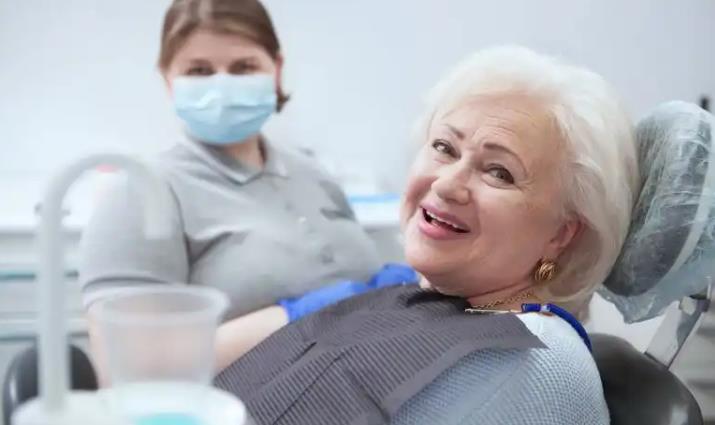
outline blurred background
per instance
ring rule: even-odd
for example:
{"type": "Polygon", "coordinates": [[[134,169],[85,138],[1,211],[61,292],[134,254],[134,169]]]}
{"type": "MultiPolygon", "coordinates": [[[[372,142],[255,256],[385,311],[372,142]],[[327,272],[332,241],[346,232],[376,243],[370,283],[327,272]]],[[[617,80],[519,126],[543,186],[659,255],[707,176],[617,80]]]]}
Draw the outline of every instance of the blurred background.
{"type": "MultiPolygon", "coordinates": [[[[496,44],[520,44],[561,57],[599,72],[617,88],[635,119],[662,101],[676,99],[697,102],[715,96],[715,0],[505,0],[495,1],[473,0],[265,0],[284,46],[286,89],[293,97],[283,113],[271,120],[266,133],[274,143],[308,150],[340,180],[350,196],[400,193],[409,160],[412,124],[421,110],[421,98],[446,70],[472,51],[496,44]]],[[[0,333],[10,347],[25,337],[33,301],[19,281],[31,281],[35,260],[32,242],[35,208],[44,187],[57,168],[87,153],[110,151],[150,156],[176,143],[180,130],[156,67],[161,21],[169,0],[0,0],[0,241],[0,271],[6,274],[0,284],[0,312],[15,316],[0,316],[0,333]]],[[[715,418],[715,364],[707,362],[715,351],[715,326],[708,342],[693,351],[706,353],[682,366],[710,418],[715,418]]],[[[613,307],[598,298],[593,306],[591,329],[624,335],[641,350],[646,346],[659,319],[626,327],[613,307]]],[[[385,259],[400,259],[399,244],[394,243],[396,219],[394,203],[384,206],[357,206],[359,215],[378,242],[385,259]]],[[[68,274],[72,277],[73,249],[91,205],[98,175],[75,189],[68,203],[68,274]]]]}
{"type": "MultiPolygon", "coordinates": [[[[715,94],[715,3],[711,0],[641,0],[617,1],[516,0],[486,1],[464,0],[362,0],[358,2],[326,0],[266,0],[283,44],[286,61],[286,85],[293,98],[281,115],[271,120],[268,134],[275,143],[310,148],[332,169],[372,176],[389,189],[398,190],[404,174],[411,126],[420,110],[422,94],[451,66],[473,50],[497,44],[521,44],[568,59],[600,73],[616,87],[635,116],[670,98],[697,102],[700,96],[715,94]]],[[[178,128],[156,68],[160,26],[168,0],[23,0],[0,0],[0,124],[4,149],[0,159],[1,181],[42,179],[53,168],[87,152],[111,149],[149,155],[175,143],[178,128]]]]}

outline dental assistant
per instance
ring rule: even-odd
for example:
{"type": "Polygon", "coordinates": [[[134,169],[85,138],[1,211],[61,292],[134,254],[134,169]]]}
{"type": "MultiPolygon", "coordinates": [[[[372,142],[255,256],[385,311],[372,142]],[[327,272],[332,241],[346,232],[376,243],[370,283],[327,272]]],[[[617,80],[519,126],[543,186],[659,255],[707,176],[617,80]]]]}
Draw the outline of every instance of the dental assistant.
{"type": "Polygon", "coordinates": [[[258,342],[266,333],[260,330],[286,321],[286,312],[275,304],[284,299],[300,296],[335,282],[346,280],[365,281],[380,267],[374,246],[354,216],[341,189],[308,158],[273,145],[260,134],[264,123],[289,101],[280,84],[283,65],[280,44],[267,11],[258,0],[175,0],[166,13],[162,32],[159,65],[175,109],[186,130],[186,138],[156,158],[153,165],[166,182],[174,200],[173,211],[167,218],[173,230],[169,239],[148,240],[143,235],[140,199],[121,186],[104,195],[85,231],[81,245],[80,276],[89,317],[91,342],[96,349],[100,336],[91,317],[97,299],[150,284],[181,284],[214,286],[227,294],[231,302],[225,322],[217,331],[219,363],[229,363],[239,354],[231,353],[236,320],[243,323],[240,339],[245,347],[247,322],[256,333],[258,342]]]}

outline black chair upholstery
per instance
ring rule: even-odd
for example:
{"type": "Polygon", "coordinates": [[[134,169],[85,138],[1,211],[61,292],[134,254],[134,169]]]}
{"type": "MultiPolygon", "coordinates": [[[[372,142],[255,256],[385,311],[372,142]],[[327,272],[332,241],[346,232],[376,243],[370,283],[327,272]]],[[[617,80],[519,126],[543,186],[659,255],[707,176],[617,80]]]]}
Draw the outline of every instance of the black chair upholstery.
{"type": "MultiPolygon", "coordinates": [[[[593,354],[601,376],[605,397],[610,413],[612,425],[704,425],[702,413],[695,399],[681,381],[664,366],[636,349],[625,341],[612,335],[602,334],[592,334],[593,354]]],[[[37,350],[33,347],[22,352],[14,358],[6,374],[2,390],[3,420],[5,425],[10,425],[9,419],[16,408],[38,395],[38,383],[37,350]]],[[[94,390],[98,388],[97,381],[93,367],[87,355],[79,348],[71,345],[71,385],[73,389],[94,390]]]]}
{"type": "MultiPolygon", "coordinates": [[[[11,363],[5,376],[2,389],[3,424],[9,425],[12,414],[20,405],[38,396],[38,353],[36,347],[31,347],[18,354],[11,363]]],[[[93,366],[87,355],[80,348],[70,345],[70,352],[71,388],[77,390],[96,390],[98,386],[93,366]]]]}
{"type": "Polygon", "coordinates": [[[590,336],[593,344],[593,354],[601,376],[606,400],[610,413],[612,425],[703,425],[703,419],[701,411],[694,397],[681,381],[664,366],[647,355],[640,352],[623,339],[608,334],[594,334],[590,336]]]}

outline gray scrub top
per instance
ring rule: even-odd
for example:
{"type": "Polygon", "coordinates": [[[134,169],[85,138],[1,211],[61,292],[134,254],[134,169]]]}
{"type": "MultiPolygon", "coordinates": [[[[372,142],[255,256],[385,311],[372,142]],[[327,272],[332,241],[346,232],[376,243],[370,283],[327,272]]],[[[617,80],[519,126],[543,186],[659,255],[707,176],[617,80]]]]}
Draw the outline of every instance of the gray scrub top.
{"type": "Polygon", "coordinates": [[[275,303],[279,299],[301,295],[307,291],[344,279],[365,280],[380,267],[373,242],[358,223],[341,189],[305,155],[286,151],[264,143],[265,165],[261,171],[243,165],[213,148],[187,140],[163,154],[154,163],[157,170],[166,180],[175,200],[173,211],[166,219],[171,221],[172,237],[162,240],[147,240],[143,234],[139,191],[116,186],[102,197],[82,237],[79,270],[86,305],[104,295],[142,285],[160,283],[185,283],[215,287],[226,293],[230,299],[230,307],[225,319],[229,320],[275,303]]]}

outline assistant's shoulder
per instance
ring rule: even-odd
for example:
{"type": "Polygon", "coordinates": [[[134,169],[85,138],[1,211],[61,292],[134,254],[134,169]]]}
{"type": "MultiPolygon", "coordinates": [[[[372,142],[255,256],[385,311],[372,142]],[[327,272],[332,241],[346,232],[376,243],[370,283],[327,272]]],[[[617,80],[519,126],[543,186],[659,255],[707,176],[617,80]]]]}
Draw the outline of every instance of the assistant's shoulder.
{"type": "Polygon", "coordinates": [[[281,162],[287,167],[290,172],[308,176],[320,180],[326,180],[333,181],[335,180],[324,166],[309,152],[299,149],[287,147],[271,145],[271,151],[280,157],[281,162]]]}
{"type": "Polygon", "coordinates": [[[224,176],[219,167],[207,154],[201,152],[199,148],[191,146],[188,142],[179,142],[170,148],[157,154],[151,161],[151,166],[166,183],[178,198],[192,198],[197,188],[223,184],[224,176]]]}
{"type": "Polygon", "coordinates": [[[153,167],[165,177],[169,178],[179,170],[187,170],[199,167],[204,161],[198,160],[196,153],[189,147],[182,143],[177,143],[171,147],[160,152],[150,160],[150,165],[153,167]]]}

